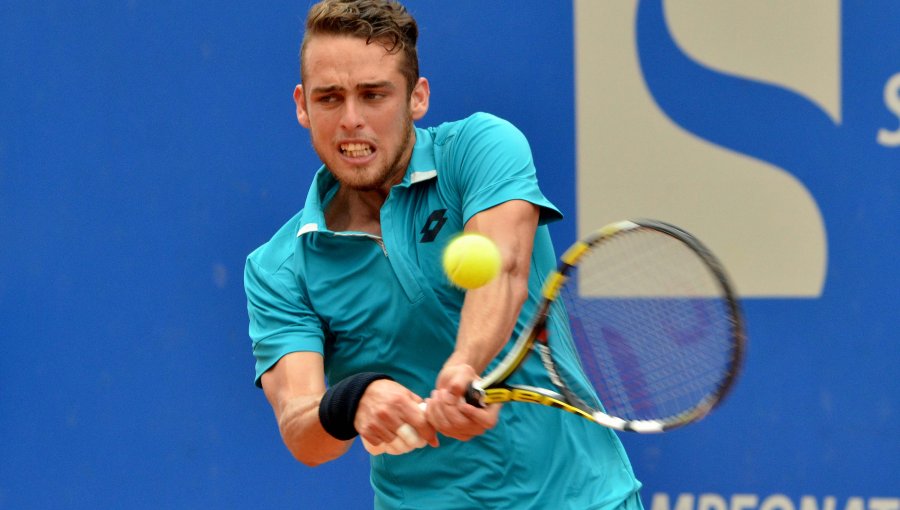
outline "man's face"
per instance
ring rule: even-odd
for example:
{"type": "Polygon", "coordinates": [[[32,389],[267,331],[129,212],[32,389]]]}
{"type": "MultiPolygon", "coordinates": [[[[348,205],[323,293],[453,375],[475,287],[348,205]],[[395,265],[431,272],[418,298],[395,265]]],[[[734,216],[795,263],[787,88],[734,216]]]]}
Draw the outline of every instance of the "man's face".
{"type": "Polygon", "coordinates": [[[379,43],[367,44],[364,39],[340,36],[316,36],[308,40],[305,51],[303,84],[297,86],[294,95],[299,123],[309,129],[314,149],[330,171],[345,186],[360,191],[385,190],[402,179],[411,154],[414,139],[412,122],[424,116],[428,106],[428,82],[421,77],[410,96],[399,67],[403,59],[401,53],[389,54],[379,43]]]}

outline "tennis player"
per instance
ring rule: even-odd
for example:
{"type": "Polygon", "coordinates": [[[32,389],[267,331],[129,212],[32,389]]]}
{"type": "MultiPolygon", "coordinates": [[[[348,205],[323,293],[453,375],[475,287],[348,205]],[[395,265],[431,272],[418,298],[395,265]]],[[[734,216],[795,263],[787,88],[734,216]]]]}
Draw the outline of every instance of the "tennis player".
{"type": "MultiPolygon", "coordinates": [[[[303,209],[247,258],[245,281],[257,382],[272,405],[285,446],[301,462],[311,467],[341,457],[358,435],[372,445],[391,445],[396,455],[372,456],[371,473],[375,508],[482,509],[487,508],[640,509],[639,488],[624,449],[613,432],[573,415],[545,407],[525,405],[474,407],[461,400],[465,389],[522,329],[538,301],[542,278],[553,269],[556,261],[546,225],[562,216],[539,190],[529,145],[520,131],[504,120],[482,113],[427,129],[414,126],[429,108],[429,82],[418,74],[417,23],[400,3],[384,0],[324,0],[309,10],[301,51],[301,83],[294,92],[298,122],[310,132],[313,147],[323,163],[310,186],[303,209]],[[465,292],[451,286],[441,271],[441,251],[448,241],[462,230],[485,234],[497,242],[503,258],[501,274],[486,286],[465,292]]],[[[577,383],[581,377],[571,347],[561,338],[561,362],[577,383]]],[[[524,366],[517,383],[548,386],[537,359],[533,371],[524,366]]]]}

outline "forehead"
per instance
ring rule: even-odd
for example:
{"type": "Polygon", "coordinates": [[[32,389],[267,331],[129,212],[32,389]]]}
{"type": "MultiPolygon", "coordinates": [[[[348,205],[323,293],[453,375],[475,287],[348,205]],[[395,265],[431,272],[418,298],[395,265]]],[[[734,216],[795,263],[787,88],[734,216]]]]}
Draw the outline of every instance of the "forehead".
{"type": "Polygon", "coordinates": [[[400,68],[403,56],[399,52],[391,54],[381,45],[375,42],[367,45],[365,39],[346,36],[316,35],[308,40],[302,56],[303,61],[302,80],[306,88],[330,86],[341,86],[350,88],[359,83],[379,81],[395,81],[399,83],[404,80],[400,68]]]}

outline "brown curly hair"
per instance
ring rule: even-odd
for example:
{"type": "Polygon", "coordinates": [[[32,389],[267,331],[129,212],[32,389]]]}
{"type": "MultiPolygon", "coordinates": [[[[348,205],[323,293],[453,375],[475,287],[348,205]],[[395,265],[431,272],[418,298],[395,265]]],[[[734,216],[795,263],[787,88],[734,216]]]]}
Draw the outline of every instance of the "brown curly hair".
{"type": "Polygon", "coordinates": [[[393,0],[323,0],[311,7],[307,15],[306,26],[300,53],[301,67],[301,79],[303,75],[303,56],[308,42],[314,35],[342,35],[365,39],[367,44],[376,43],[381,45],[390,53],[402,53],[405,59],[400,69],[407,82],[407,92],[411,93],[419,78],[419,69],[416,45],[418,34],[418,28],[415,20],[403,5],[393,0]]]}

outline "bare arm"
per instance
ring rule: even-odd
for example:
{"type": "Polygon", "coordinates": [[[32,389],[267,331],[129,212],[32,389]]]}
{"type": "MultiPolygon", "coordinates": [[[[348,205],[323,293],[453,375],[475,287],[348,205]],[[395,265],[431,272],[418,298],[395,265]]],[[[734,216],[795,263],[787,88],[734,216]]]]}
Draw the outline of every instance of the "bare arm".
{"type": "Polygon", "coordinates": [[[455,350],[445,363],[438,377],[428,412],[429,419],[438,431],[455,438],[465,440],[482,433],[496,424],[499,406],[489,409],[479,409],[459,402],[467,385],[479,376],[510,338],[522,306],[527,298],[529,273],[534,238],[539,218],[539,208],[528,202],[516,200],[507,202],[477,214],[470,219],[465,228],[465,232],[476,232],[486,235],[495,241],[500,249],[502,260],[501,270],[497,277],[485,286],[467,291],[461,314],[455,350]]]}
{"type": "MultiPolygon", "coordinates": [[[[353,440],[342,441],[332,436],[322,427],[319,417],[319,405],[326,390],[323,359],[319,353],[298,352],[286,355],[271,369],[262,375],[263,389],[274,411],[284,443],[297,460],[309,466],[316,466],[339,457],[349,449],[353,440]]],[[[435,432],[417,405],[422,399],[398,383],[386,379],[373,382],[367,388],[359,402],[353,427],[373,445],[390,442],[397,438],[396,431],[404,422],[414,427],[419,435],[433,445],[438,445],[435,432]]]]}
{"type": "Polygon", "coordinates": [[[277,362],[275,366],[262,375],[262,385],[266,396],[273,409],[284,443],[297,460],[309,466],[315,466],[334,459],[342,455],[350,448],[352,441],[342,441],[333,437],[322,428],[318,415],[318,407],[326,388],[325,384],[323,359],[320,354],[311,352],[298,352],[286,355],[277,362]]]}

